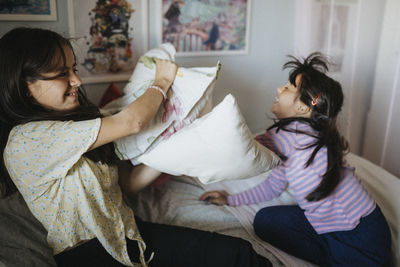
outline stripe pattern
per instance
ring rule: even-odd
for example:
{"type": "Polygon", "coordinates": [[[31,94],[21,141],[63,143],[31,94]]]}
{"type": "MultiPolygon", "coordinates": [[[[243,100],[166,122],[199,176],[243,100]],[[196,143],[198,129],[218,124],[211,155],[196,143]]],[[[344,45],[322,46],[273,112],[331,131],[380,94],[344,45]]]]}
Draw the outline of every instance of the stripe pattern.
{"type": "MultiPolygon", "coordinates": [[[[307,218],[318,234],[322,234],[335,231],[342,231],[354,229],[358,224],[361,218],[371,213],[375,208],[376,204],[362,185],[359,178],[355,174],[355,169],[349,165],[344,161],[342,172],[342,180],[334,191],[327,197],[321,200],[310,202],[306,200],[306,196],[314,190],[320,183],[327,168],[327,151],[326,147],[321,148],[315,157],[312,163],[309,167],[305,168],[306,163],[315,147],[307,149],[300,149],[316,141],[315,138],[304,134],[288,132],[281,130],[276,133],[276,129],[272,129],[256,137],[256,140],[273,151],[282,158],[282,163],[272,170],[268,178],[258,185],[246,191],[228,197],[228,205],[235,206],[253,204],[268,201],[280,195],[285,189],[289,188],[293,191],[298,204],[304,211],[307,218]]],[[[300,122],[294,122],[286,127],[308,132],[317,135],[317,132],[308,125],[300,122]]]]}

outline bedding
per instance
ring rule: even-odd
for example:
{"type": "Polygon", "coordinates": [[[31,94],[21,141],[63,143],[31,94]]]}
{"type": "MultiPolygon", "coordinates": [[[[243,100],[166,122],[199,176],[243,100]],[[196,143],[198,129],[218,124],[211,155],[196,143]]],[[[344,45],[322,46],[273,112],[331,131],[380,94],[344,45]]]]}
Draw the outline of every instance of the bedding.
{"type": "MultiPolygon", "coordinates": [[[[196,179],[184,176],[172,177],[169,182],[161,186],[147,188],[134,197],[126,200],[134,210],[135,214],[146,220],[155,222],[185,226],[205,230],[214,231],[224,234],[240,237],[250,241],[257,252],[270,260],[274,266],[310,266],[312,265],[289,255],[256,238],[252,230],[251,222],[257,207],[253,205],[241,209],[229,207],[213,205],[197,200],[204,190],[221,189],[232,192],[241,191],[265,178],[264,174],[249,179],[221,182],[205,185],[196,179]]],[[[22,198],[18,193],[8,198],[0,200],[0,266],[39,266],[43,267],[55,266],[51,250],[47,245],[45,230],[36,219],[32,216],[22,198]]],[[[356,172],[371,194],[380,206],[389,223],[392,233],[394,266],[400,266],[399,236],[400,212],[400,179],[392,175],[381,168],[362,158],[350,153],[347,158],[350,164],[356,167],[356,172]]],[[[264,204],[263,206],[293,203],[293,199],[289,192],[285,192],[281,197],[264,204]]]]}

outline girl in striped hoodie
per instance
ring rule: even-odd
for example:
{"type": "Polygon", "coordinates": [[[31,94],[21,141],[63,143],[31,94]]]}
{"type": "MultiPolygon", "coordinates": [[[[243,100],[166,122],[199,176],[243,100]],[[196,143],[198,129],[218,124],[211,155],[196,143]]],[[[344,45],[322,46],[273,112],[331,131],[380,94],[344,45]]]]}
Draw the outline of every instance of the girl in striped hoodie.
{"type": "Polygon", "coordinates": [[[265,181],[253,188],[235,195],[227,195],[223,192],[217,191],[206,192],[199,198],[214,204],[236,206],[253,204],[270,200],[280,195],[288,187],[293,191],[298,204],[294,206],[276,206],[263,208],[257,212],[253,223],[255,232],[263,240],[293,255],[321,266],[390,266],[391,258],[391,237],[388,225],[378,206],[365,189],[351,166],[342,158],[348,147],[347,143],[337,130],[336,120],[343,103],[343,94],[340,84],[325,74],[328,70],[328,62],[321,53],[313,53],[302,61],[294,57],[283,66],[291,69],[288,84],[277,88],[277,96],[270,111],[278,118],[273,125],[263,134],[256,137],[258,141],[279,155],[282,161],[280,165],[273,169],[265,181]]]}

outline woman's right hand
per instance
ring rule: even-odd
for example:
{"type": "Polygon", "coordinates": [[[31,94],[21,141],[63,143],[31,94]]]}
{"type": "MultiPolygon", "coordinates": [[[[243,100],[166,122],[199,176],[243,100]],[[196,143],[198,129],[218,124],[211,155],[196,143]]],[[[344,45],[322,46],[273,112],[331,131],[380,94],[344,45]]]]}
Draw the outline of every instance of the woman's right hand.
{"type": "Polygon", "coordinates": [[[164,91],[165,92],[167,92],[170,87],[175,79],[178,67],[176,63],[167,60],[157,59],[156,62],[156,74],[155,78],[154,85],[160,86],[164,91]]]}
{"type": "Polygon", "coordinates": [[[208,191],[210,192],[206,192],[202,195],[201,195],[199,199],[202,201],[206,201],[213,204],[220,205],[227,205],[228,203],[227,196],[229,195],[225,192],[219,191],[208,191]]]}
{"type": "MultiPolygon", "coordinates": [[[[113,115],[102,118],[100,129],[96,142],[88,149],[91,150],[105,144],[130,135],[139,133],[142,130],[146,128],[148,124],[156,114],[160,106],[163,95],[160,97],[160,93],[154,90],[146,91],[146,92],[137,99],[128,105],[121,111],[113,115]]],[[[166,93],[170,87],[175,78],[178,67],[174,62],[163,60],[156,60],[156,76],[153,85],[161,88],[166,93]]]]}

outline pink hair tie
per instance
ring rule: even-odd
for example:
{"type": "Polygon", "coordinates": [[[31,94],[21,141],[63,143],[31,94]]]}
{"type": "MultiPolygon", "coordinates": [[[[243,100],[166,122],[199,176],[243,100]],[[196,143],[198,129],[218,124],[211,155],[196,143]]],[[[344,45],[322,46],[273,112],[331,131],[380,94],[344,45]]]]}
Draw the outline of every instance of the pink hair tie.
{"type": "Polygon", "coordinates": [[[321,92],[319,92],[314,98],[311,103],[313,107],[314,106],[318,103],[318,102],[321,96],[321,92]]]}

